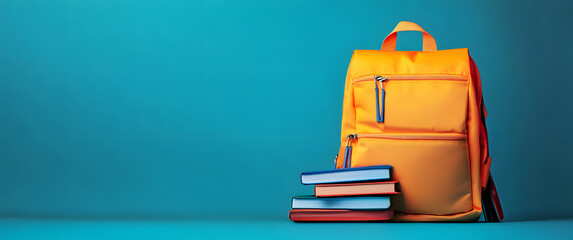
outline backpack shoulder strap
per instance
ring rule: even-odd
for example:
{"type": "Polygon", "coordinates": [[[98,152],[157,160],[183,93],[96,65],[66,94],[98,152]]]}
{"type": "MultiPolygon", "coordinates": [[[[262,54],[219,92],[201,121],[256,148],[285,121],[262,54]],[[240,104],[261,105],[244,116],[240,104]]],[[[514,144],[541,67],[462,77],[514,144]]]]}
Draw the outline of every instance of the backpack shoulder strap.
{"type": "Polygon", "coordinates": [[[489,155],[489,151],[488,136],[486,125],[486,121],[487,113],[483,99],[482,90],[481,77],[480,79],[479,71],[473,59],[470,56],[470,65],[472,73],[471,74],[476,94],[478,106],[480,110],[480,150],[480,164],[481,168],[480,175],[481,185],[481,189],[484,190],[488,183],[490,174],[491,158],[489,155]]]}

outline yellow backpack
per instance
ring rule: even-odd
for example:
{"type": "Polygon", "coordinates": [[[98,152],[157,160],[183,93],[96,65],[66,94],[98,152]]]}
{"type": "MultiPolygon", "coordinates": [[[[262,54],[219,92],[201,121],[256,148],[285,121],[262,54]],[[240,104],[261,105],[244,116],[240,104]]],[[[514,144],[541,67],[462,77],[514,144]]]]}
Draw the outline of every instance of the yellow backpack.
{"type": "Polygon", "coordinates": [[[394,221],[476,221],[482,212],[481,193],[488,180],[491,161],[488,153],[487,134],[485,126],[486,111],[483,102],[480,77],[477,68],[468,53],[468,49],[437,50],[434,38],[414,22],[400,22],[384,41],[381,50],[355,50],[347,73],[343,109],[340,151],[336,161],[336,168],[388,165],[393,167],[393,179],[398,181],[401,193],[392,197],[392,207],[396,213],[394,221]],[[421,31],[423,35],[423,51],[395,51],[398,31],[421,31]]]}

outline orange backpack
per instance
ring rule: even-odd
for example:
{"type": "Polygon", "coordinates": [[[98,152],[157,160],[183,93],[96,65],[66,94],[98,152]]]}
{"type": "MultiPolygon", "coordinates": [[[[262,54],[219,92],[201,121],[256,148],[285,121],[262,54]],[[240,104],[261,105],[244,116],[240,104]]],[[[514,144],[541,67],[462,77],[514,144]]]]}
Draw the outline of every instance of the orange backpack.
{"type": "Polygon", "coordinates": [[[478,219],[482,211],[481,193],[488,180],[491,161],[488,152],[487,132],[485,126],[486,111],[483,102],[480,77],[477,68],[466,49],[437,50],[434,38],[414,22],[400,22],[384,41],[381,50],[355,50],[347,73],[343,109],[340,151],[336,163],[336,168],[389,165],[393,167],[393,179],[398,181],[401,193],[392,197],[392,207],[396,213],[394,220],[401,221],[473,221],[478,219]],[[398,31],[421,31],[423,35],[423,51],[395,51],[398,31]]]}

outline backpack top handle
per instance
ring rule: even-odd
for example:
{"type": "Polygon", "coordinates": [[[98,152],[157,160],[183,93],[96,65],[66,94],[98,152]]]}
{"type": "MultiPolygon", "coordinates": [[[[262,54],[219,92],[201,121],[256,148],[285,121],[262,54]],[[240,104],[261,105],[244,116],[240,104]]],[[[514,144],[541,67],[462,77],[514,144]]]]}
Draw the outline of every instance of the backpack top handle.
{"type": "Polygon", "coordinates": [[[437,49],[436,43],[434,38],[421,27],[417,24],[412,22],[406,21],[402,21],[398,23],[398,24],[391,33],[387,36],[383,42],[381,50],[384,51],[395,51],[396,46],[397,32],[404,31],[419,31],[423,33],[423,51],[436,51],[437,49]]]}

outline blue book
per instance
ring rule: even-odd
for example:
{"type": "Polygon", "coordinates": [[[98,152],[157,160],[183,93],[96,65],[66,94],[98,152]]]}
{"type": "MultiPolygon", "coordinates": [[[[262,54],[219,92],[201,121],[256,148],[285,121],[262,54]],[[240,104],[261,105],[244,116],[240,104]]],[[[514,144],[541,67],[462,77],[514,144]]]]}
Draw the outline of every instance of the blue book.
{"type": "Polygon", "coordinates": [[[320,198],[312,196],[297,196],[292,198],[292,208],[295,209],[388,209],[390,206],[390,197],[386,196],[381,196],[357,197],[359,196],[351,197],[320,198]]]}
{"type": "Polygon", "coordinates": [[[390,174],[391,166],[387,165],[381,165],[377,166],[362,167],[352,168],[345,168],[321,171],[317,171],[303,172],[301,175],[301,182],[306,185],[313,184],[335,183],[346,182],[370,181],[375,180],[386,180],[390,179],[390,174]]]}

